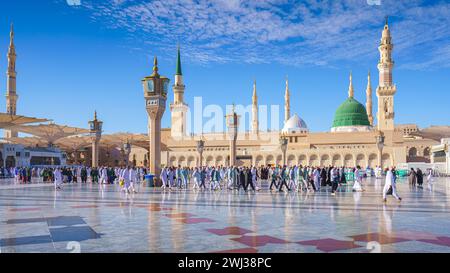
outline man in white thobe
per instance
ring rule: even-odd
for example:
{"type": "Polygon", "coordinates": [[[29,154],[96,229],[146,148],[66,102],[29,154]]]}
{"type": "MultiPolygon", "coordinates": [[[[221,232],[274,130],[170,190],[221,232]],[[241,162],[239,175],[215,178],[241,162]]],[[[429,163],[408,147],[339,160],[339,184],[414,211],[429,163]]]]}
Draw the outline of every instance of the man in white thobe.
{"type": "Polygon", "coordinates": [[[393,172],[394,171],[396,171],[392,168],[393,169],[387,170],[385,183],[383,191],[383,201],[385,202],[387,201],[386,197],[389,190],[392,186],[392,194],[397,200],[401,201],[403,199],[397,195],[396,186],[395,176],[393,172]]]}

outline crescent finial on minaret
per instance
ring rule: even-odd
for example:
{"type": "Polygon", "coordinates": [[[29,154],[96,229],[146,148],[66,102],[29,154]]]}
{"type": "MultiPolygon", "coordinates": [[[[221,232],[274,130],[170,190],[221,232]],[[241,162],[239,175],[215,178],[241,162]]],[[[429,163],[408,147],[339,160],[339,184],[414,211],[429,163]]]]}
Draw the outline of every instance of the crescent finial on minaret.
{"type": "Polygon", "coordinates": [[[354,96],[354,90],[352,80],[352,71],[350,71],[350,75],[349,80],[350,81],[348,93],[349,98],[353,98],[354,96]]]}

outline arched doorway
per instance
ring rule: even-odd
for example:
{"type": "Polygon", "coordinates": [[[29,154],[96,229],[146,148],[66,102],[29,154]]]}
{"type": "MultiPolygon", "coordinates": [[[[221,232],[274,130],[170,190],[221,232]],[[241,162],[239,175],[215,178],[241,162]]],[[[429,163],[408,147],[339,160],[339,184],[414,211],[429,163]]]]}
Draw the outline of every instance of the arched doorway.
{"type": "Polygon", "coordinates": [[[273,155],[268,155],[266,158],[266,163],[267,165],[271,165],[271,166],[275,165],[275,163],[273,155]]]}
{"type": "Polygon", "coordinates": [[[263,165],[263,157],[262,155],[258,155],[255,160],[255,166],[259,167],[259,166],[263,165]]]}
{"type": "Polygon", "coordinates": [[[300,155],[298,159],[299,164],[303,166],[306,166],[307,164],[306,155],[300,155]]]}
{"type": "Polygon", "coordinates": [[[295,158],[295,156],[293,155],[289,155],[287,159],[287,166],[292,166],[296,165],[295,158]]]}
{"type": "Polygon", "coordinates": [[[362,154],[358,154],[356,158],[356,165],[361,167],[362,168],[368,167],[366,165],[365,159],[365,155],[362,154]]]}
{"type": "Polygon", "coordinates": [[[370,168],[375,168],[377,166],[378,162],[378,158],[376,157],[379,157],[375,154],[371,154],[369,155],[369,159],[368,163],[370,168]]]}
{"type": "Polygon", "coordinates": [[[417,155],[417,149],[415,147],[411,147],[413,148],[410,148],[408,153],[409,157],[416,157],[417,155]]]}
{"type": "Polygon", "coordinates": [[[282,155],[278,155],[276,159],[276,164],[279,165],[283,165],[283,160],[282,155]]]}
{"type": "Polygon", "coordinates": [[[331,164],[329,155],[326,154],[321,156],[321,160],[320,165],[323,167],[327,167],[331,164]]]}
{"type": "Polygon", "coordinates": [[[170,157],[169,164],[169,166],[175,166],[176,162],[176,158],[177,157],[174,156],[170,157]]]}
{"type": "Polygon", "coordinates": [[[332,159],[332,165],[336,167],[340,167],[342,165],[341,156],[339,154],[335,154],[332,159]]]}
{"type": "Polygon", "coordinates": [[[195,157],[193,156],[189,156],[187,160],[187,166],[191,168],[195,167],[196,163],[195,161],[195,157]]]}
{"type": "Polygon", "coordinates": [[[346,156],[345,154],[344,161],[344,166],[347,167],[355,167],[354,164],[353,159],[353,155],[349,154],[347,154],[346,156]]]}
{"type": "Polygon", "coordinates": [[[311,155],[309,159],[309,165],[312,167],[318,167],[319,163],[318,156],[316,155],[311,155]]]}
{"type": "Polygon", "coordinates": [[[388,154],[383,154],[382,157],[382,164],[383,168],[385,168],[390,167],[391,163],[391,156],[388,154]]]}
{"type": "Polygon", "coordinates": [[[6,168],[16,167],[14,166],[16,166],[16,162],[15,157],[11,156],[8,156],[6,159],[5,164],[6,168]]]}

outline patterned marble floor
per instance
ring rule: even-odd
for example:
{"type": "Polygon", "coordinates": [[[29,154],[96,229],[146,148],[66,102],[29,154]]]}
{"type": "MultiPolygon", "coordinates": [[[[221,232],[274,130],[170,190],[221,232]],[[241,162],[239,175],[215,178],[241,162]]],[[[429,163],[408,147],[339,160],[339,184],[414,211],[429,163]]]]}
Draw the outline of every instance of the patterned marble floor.
{"type": "Polygon", "coordinates": [[[55,192],[51,184],[16,185],[10,180],[0,180],[0,249],[2,253],[17,252],[264,252],[450,252],[450,178],[436,178],[432,189],[426,183],[423,189],[410,189],[406,181],[399,181],[398,190],[404,201],[398,202],[390,196],[386,205],[381,202],[382,181],[372,179],[365,181],[366,192],[353,194],[350,187],[342,188],[336,196],[331,196],[327,189],[319,193],[282,193],[263,190],[257,193],[215,192],[195,192],[191,190],[167,192],[141,185],[138,194],[126,195],[120,192],[117,185],[102,186],[89,184],[85,185],[78,184],[66,185],[62,191],[55,192]]]}

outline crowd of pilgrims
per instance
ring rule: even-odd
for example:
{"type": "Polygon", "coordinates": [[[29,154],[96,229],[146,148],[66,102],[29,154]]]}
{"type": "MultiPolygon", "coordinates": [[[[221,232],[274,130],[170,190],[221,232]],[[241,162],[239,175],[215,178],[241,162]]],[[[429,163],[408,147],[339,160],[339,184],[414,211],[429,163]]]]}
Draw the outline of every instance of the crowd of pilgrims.
{"type": "MultiPolygon", "coordinates": [[[[397,173],[395,167],[383,169],[379,167],[363,169],[359,166],[354,168],[336,167],[313,167],[299,165],[301,166],[263,166],[258,168],[254,166],[248,167],[227,167],[223,166],[213,167],[164,167],[161,171],[160,178],[163,190],[186,189],[191,185],[193,189],[217,191],[222,189],[251,191],[258,191],[262,189],[262,180],[270,183],[268,190],[289,191],[297,191],[316,192],[327,186],[331,186],[331,194],[335,195],[339,185],[345,184],[349,173],[354,181],[352,191],[363,191],[363,178],[370,176],[380,178],[385,175],[385,185],[383,191],[383,198],[386,202],[386,196],[391,195],[398,200],[402,199],[397,195],[396,187],[397,173]]],[[[101,167],[97,168],[83,167],[69,167],[43,168],[17,167],[8,169],[4,168],[0,169],[1,176],[13,176],[18,183],[31,183],[33,178],[39,182],[55,183],[55,189],[62,189],[62,183],[85,183],[89,182],[100,184],[119,184],[123,191],[137,193],[136,184],[142,182],[148,172],[147,168],[127,167],[101,167]]],[[[408,174],[409,178],[409,185],[422,187],[424,175],[420,169],[411,169],[408,174]]],[[[427,174],[427,180],[431,187],[433,175],[431,169],[427,174]]]]}
{"type": "Polygon", "coordinates": [[[5,176],[12,176],[18,183],[31,184],[33,178],[33,182],[55,183],[55,189],[62,189],[62,183],[86,183],[88,182],[100,184],[112,184],[119,183],[124,190],[128,192],[136,192],[135,183],[138,183],[144,180],[144,176],[148,173],[146,168],[127,167],[101,167],[97,168],[83,167],[61,167],[51,168],[47,167],[43,168],[33,167],[15,167],[5,171],[5,176]]]}
{"type": "Polygon", "coordinates": [[[190,181],[193,181],[192,189],[199,189],[220,190],[224,188],[231,190],[238,190],[242,189],[246,191],[250,190],[257,191],[261,189],[261,181],[270,181],[269,190],[288,191],[320,191],[321,187],[328,186],[332,186],[331,194],[335,195],[339,185],[346,183],[346,173],[352,173],[355,181],[353,188],[354,191],[363,191],[361,182],[363,178],[369,175],[381,176],[381,168],[371,169],[362,169],[359,165],[355,168],[334,167],[332,166],[322,168],[305,166],[272,166],[258,168],[254,166],[250,167],[226,167],[222,166],[214,167],[198,167],[194,168],[170,167],[166,167],[162,169],[160,177],[163,189],[187,188],[190,181]]]}

